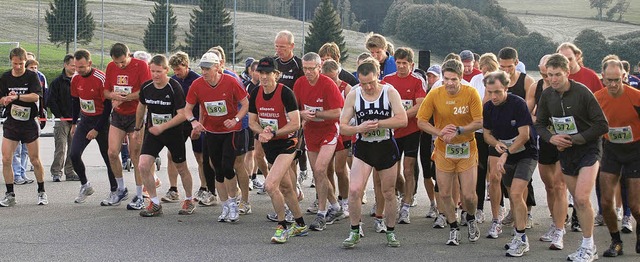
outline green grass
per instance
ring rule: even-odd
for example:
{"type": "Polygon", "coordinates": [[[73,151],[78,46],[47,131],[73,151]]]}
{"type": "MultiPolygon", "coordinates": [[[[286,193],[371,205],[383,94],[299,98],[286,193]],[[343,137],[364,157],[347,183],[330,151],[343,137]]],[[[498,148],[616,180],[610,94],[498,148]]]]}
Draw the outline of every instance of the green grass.
{"type": "MultiPolygon", "coordinates": [[[[570,17],[579,18],[594,18],[597,14],[597,9],[590,9],[589,1],[585,0],[511,0],[498,0],[501,6],[514,13],[523,13],[543,15],[549,15],[570,17]]],[[[629,9],[623,17],[623,21],[640,25],[640,2],[636,0],[631,0],[630,3],[629,9]]],[[[617,1],[613,1],[613,5],[617,1]]],[[[606,10],[602,12],[606,14],[606,10]]]]}

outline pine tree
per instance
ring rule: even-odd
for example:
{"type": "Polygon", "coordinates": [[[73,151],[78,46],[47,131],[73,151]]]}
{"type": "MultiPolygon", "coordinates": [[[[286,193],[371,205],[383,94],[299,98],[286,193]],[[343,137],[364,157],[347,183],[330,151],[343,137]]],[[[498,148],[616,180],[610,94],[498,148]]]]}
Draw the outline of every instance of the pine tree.
{"type": "MultiPolygon", "coordinates": [[[[46,10],[45,20],[47,24],[47,28],[49,33],[48,40],[58,46],[65,44],[67,53],[69,53],[69,44],[74,42],[74,31],[75,9],[74,1],[62,0],[55,0],[49,4],[50,10],[46,10]]],[[[87,5],[86,0],[78,0],[77,15],[78,19],[77,30],[77,39],[78,43],[85,45],[91,42],[95,26],[92,14],[87,11],[87,5]]]]}
{"type": "Polygon", "coordinates": [[[341,25],[340,17],[332,4],[331,0],[322,0],[321,4],[316,8],[313,21],[309,27],[309,34],[305,38],[305,45],[304,49],[310,51],[317,52],[324,43],[335,42],[341,50],[341,62],[346,60],[348,56],[345,42],[341,25]]]}
{"type": "Polygon", "coordinates": [[[186,34],[186,45],[183,49],[190,57],[197,58],[202,56],[206,51],[215,46],[221,46],[227,54],[227,60],[232,59],[232,51],[235,44],[236,49],[236,60],[238,61],[242,58],[238,55],[243,51],[237,48],[239,44],[237,40],[234,44],[233,41],[233,26],[230,14],[228,10],[224,9],[224,0],[201,0],[198,8],[194,8],[190,21],[190,30],[186,34]]]}
{"type": "Polygon", "coordinates": [[[148,19],[148,25],[144,32],[143,40],[143,44],[147,51],[151,53],[164,53],[168,50],[170,52],[175,51],[176,47],[175,44],[177,37],[175,32],[177,28],[177,18],[174,13],[173,7],[169,3],[168,10],[169,21],[168,32],[168,48],[166,48],[166,40],[167,36],[166,31],[167,5],[167,1],[163,0],[156,0],[154,8],[151,12],[152,18],[148,19]]]}

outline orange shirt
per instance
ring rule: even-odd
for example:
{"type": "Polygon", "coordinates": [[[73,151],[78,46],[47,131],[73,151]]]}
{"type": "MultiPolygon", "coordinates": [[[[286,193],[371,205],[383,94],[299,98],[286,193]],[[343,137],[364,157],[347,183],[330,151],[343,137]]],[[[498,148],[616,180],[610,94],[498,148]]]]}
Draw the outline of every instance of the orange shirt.
{"type": "MultiPolygon", "coordinates": [[[[431,90],[423,101],[417,113],[417,119],[424,121],[428,121],[433,116],[436,129],[441,129],[450,124],[457,126],[465,126],[474,121],[482,119],[482,102],[476,89],[467,85],[461,85],[458,93],[454,95],[449,95],[444,86],[437,87],[431,90]]],[[[468,133],[454,137],[451,143],[456,144],[471,141],[475,139],[474,132],[468,132],[468,133]]],[[[445,142],[440,138],[435,141],[436,149],[441,150],[445,150],[445,142]]]]}
{"type": "Polygon", "coordinates": [[[640,108],[640,91],[627,85],[624,85],[624,91],[622,95],[616,98],[612,97],[605,88],[598,91],[594,94],[604,113],[609,123],[609,132],[605,135],[605,139],[615,143],[616,140],[623,143],[635,142],[640,140],[640,112],[635,108],[640,108]],[[612,141],[609,135],[613,133],[616,138],[612,141]],[[632,129],[630,133],[625,130],[626,126],[632,129]],[[627,136],[632,133],[632,138],[627,136]]]}

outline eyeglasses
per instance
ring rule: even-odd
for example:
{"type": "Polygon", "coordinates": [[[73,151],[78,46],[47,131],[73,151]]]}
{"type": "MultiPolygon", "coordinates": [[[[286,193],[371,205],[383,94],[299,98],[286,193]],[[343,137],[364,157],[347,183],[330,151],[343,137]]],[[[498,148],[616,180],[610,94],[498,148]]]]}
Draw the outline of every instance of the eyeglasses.
{"type": "Polygon", "coordinates": [[[316,67],[304,67],[302,68],[304,72],[305,71],[312,71],[318,68],[318,66],[314,66],[316,67]]]}

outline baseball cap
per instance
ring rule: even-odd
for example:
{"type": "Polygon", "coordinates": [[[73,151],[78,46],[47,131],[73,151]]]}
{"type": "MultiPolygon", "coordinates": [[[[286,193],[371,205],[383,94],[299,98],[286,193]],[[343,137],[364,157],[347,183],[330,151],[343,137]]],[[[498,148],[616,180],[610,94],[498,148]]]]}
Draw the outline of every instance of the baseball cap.
{"type": "Polygon", "coordinates": [[[472,61],[474,60],[474,56],[472,52],[469,50],[465,50],[461,52],[460,55],[462,61],[472,61]]]}
{"type": "Polygon", "coordinates": [[[218,56],[215,53],[211,52],[206,52],[202,57],[199,64],[199,67],[207,68],[211,68],[214,64],[220,64],[220,60],[218,56]]]}
{"type": "Polygon", "coordinates": [[[277,71],[277,66],[275,62],[275,59],[271,57],[267,57],[260,59],[256,69],[256,71],[261,72],[268,72],[266,73],[274,72],[276,69],[277,71]]]}
{"type": "Polygon", "coordinates": [[[441,69],[440,65],[433,65],[428,68],[427,73],[431,73],[438,76],[441,76],[441,69]]]}
{"type": "Polygon", "coordinates": [[[255,60],[253,57],[248,57],[247,59],[246,57],[245,64],[245,69],[249,68],[251,65],[255,60]]]}

